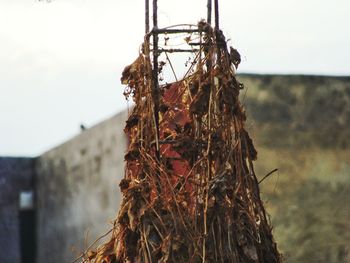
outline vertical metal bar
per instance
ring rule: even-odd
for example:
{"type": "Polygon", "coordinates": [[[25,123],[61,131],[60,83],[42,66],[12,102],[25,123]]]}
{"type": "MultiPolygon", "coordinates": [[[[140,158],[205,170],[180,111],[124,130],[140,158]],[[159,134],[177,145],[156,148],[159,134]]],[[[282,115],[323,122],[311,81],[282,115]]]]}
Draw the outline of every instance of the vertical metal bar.
{"type": "Polygon", "coordinates": [[[214,0],[215,8],[215,27],[218,31],[219,27],[219,7],[218,0],[214,0]]]}
{"type": "Polygon", "coordinates": [[[154,110],[155,125],[156,131],[156,157],[159,161],[160,159],[159,138],[160,133],[159,132],[159,92],[158,71],[158,57],[159,53],[158,46],[158,35],[157,31],[158,27],[157,0],[153,0],[153,66],[152,77],[153,87],[152,94],[153,92],[154,110]]]}
{"type": "Polygon", "coordinates": [[[150,30],[149,23],[149,0],[145,0],[145,34],[149,33],[149,28],[150,30]]]}
{"type": "Polygon", "coordinates": [[[212,10],[212,0],[208,0],[207,5],[207,23],[210,24],[211,24],[212,10]]]}
{"type": "Polygon", "coordinates": [[[158,11],[157,0],[153,0],[153,27],[157,28],[158,26],[158,13],[157,13],[158,11]]]}

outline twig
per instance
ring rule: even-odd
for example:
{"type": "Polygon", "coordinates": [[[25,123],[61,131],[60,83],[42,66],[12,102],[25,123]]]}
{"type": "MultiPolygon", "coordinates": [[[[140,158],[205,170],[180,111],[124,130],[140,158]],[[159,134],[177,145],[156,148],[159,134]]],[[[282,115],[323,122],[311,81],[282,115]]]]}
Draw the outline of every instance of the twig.
{"type": "Polygon", "coordinates": [[[165,54],[170,66],[175,78],[175,79],[177,83],[178,79],[176,75],[175,71],[171,62],[167,53],[166,51],[165,54]]]}
{"type": "Polygon", "coordinates": [[[273,170],[263,177],[258,183],[259,185],[261,183],[268,177],[272,174],[278,171],[277,167],[276,169],[273,170]]]}
{"type": "Polygon", "coordinates": [[[99,241],[108,235],[114,230],[116,229],[116,226],[114,226],[114,227],[104,234],[95,240],[92,244],[88,246],[86,250],[77,258],[73,261],[70,263],[74,263],[76,262],[85,256],[86,254],[91,248],[92,247],[99,241]]]}

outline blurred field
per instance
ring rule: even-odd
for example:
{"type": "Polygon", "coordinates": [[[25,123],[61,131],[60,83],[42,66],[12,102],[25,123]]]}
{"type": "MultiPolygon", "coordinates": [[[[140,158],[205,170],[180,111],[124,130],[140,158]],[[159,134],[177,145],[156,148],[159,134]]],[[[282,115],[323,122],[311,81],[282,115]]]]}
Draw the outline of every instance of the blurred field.
{"type": "Polygon", "coordinates": [[[350,116],[350,77],[285,76],[274,76],[243,75],[238,78],[244,83],[246,88],[242,95],[242,99],[246,107],[248,118],[247,125],[254,139],[258,153],[258,159],[255,163],[257,176],[261,178],[275,168],[280,169],[261,183],[261,192],[274,227],[274,233],[280,249],[284,255],[286,262],[296,263],[305,262],[328,262],[333,263],[350,262],[350,116]]]}

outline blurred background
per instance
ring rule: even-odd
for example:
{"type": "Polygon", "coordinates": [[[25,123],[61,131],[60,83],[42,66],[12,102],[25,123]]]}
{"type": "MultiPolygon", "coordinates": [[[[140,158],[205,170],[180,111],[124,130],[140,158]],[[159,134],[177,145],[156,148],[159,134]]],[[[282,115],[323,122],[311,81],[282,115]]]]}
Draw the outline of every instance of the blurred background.
{"type": "MultiPolygon", "coordinates": [[[[118,209],[120,198],[118,183],[123,176],[123,158],[126,145],[123,128],[129,106],[123,96],[123,87],[119,81],[122,69],[137,57],[144,33],[144,1],[78,0],[37,1],[33,0],[0,0],[0,259],[0,262],[69,262],[93,241],[109,229],[118,209]]],[[[262,178],[275,168],[279,169],[260,184],[262,196],[272,221],[276,241],[287,262],[350,262],[350,177],[350,44],[350,35],[347,28],[350,23],[350,5],[349,1],[299,0],[274,1],[270,0],[220,0],[221,27],[230,43],[241,52],[242,61],[237,78],[246,85],[240,97],[248,115],[247,125],[258,150],[258,159],[255,164],[258,177],[262,178]]],[[[206,16],[206,0],[159,1],[160,27],[182,23],[195,23],[206,16]]]]}

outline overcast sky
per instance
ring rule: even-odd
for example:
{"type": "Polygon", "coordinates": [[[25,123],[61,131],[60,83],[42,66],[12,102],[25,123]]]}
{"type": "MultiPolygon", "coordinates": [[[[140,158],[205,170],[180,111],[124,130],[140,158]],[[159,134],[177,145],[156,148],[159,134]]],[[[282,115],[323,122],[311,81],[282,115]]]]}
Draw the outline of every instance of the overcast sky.
{"type": "MultiPolygon", "coordinates": [[[[89,127],[125,108],[127,104],[122,96],[123,88],[119,80],[122,69],[136,58],[144,31],[144,0],[52,0],[51,2],[30,0],[0,0],[0,155],[15,156],[25,155],[36,156],[80,132],[78,126],[82,123],[89,127]]],[[[244,59],[238,72],[265,73],[285,73],[335,75],[350,75],[350,0],[220,0],[221,14],[221,26],[233,45],[237,47],[244,59]]],[[[165,26],[180,23],[195,23],[206,15],[206,0],[159,0],[160,25],[165,26]]]]}

